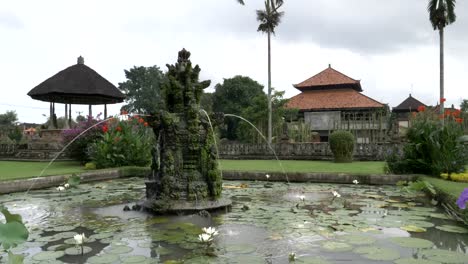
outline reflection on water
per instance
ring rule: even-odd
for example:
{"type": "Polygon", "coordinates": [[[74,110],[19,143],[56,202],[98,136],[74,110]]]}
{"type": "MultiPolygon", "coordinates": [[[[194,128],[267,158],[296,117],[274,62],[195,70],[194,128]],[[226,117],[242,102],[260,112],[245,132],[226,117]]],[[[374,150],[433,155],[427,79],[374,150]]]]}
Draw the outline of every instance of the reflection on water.
{"type": "Polygon", "coordinates": [[[238,186],[240,188],[226,188],[223,193],[233,200],[232,212],[226,213],[213,213],[209,216],[205,215],[170,216],[153,216],[144,212],[122,211],[125,205],[131,206],[144,197],[144,180],[136,178],[81,185],[64,193],[58,193],[54,188],[30,192],[26,197],[22,194],[5,195],[0,197],[0,202],[8,207],[12,212],[22,214],[31,234],[28,242],[16,248],[14,252],[26,254],[25,263],[47,262],[52,263],[156,263],[172,260],[187,263],[288,263],[288,253],[293,252],[306,263],[390,263],[399,258],[431,258],[429,253],[413,245],[403,246],[393,241],[395,237],[412,237],[432,241],[433,247],[460,253],[451,257],[461,259],[461,263],[466,263],[468,238],[466,234],[442,231],[436,228],[443,225],[460,226],[454,221],[449,219],[441,210],[433,208],[424,196],[402,192],[396,187],[387,186],[381,187],[322,184],[292,184],[272,183],[269,189],[259,182],[241,182],[228,182],[229,187],[238,186]],[[220,232],[210,249],[198,241],[201,227],[216,226],[220,232]],[[85,233],[88,238],[85,244],[89,249],[82,255],[78,253],[72,236],[77,233],[85,233]],[[416,227],[426,231],[416,233],[405,231],[416,227]],[[339,191],[341,198],[333,198],[332,191],[339,191]]]}

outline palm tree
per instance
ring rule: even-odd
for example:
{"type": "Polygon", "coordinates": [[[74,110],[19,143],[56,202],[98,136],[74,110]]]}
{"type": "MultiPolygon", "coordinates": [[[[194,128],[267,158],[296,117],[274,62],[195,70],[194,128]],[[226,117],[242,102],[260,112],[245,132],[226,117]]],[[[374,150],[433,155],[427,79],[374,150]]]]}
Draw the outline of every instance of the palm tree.
{"type": "MultiPolygon", "coordinates": [[[[278,10],[283,4],[283,0],[265,0],[265,10],[256,10],[257,17],[257,21],[260,22],[257,31],[259,32],[266,33],[268,38],[268,98],[267,96],[268,102],[268,143],[271,144],[272,140],[272,100],[271,73],[271,34],[275,35],[275,28],[281,23],[281,19],[285,12],[279,12],[278,10]]],[[[237,0],[240,4],[244,5],[244,0],[237,0]]]]}
{"type": "MultiPolygon", "coordinates": [[[[434,30],[439,30],[440,42],[440,114],[444,113],[444,55],[444,28],[448,25],[452,24],[456,19],[455,8],[456,0],[429,0],[428,9],[429,14],[429,18],[434,30]]],[[[443,124],[444,120],[445,119],[441,119],[443,124]]]]}

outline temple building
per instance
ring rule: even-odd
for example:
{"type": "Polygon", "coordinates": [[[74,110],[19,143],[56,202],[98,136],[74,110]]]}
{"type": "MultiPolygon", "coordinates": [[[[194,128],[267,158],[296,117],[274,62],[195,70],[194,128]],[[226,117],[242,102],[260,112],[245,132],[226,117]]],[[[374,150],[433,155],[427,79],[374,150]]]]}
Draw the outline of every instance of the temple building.
{"type": "Polygon", "coordinates": [[[299,109],[299,118],[309,125],[311,130],[319,134],[321,142],[326,142],[330,133],[336,130],[348,130],[354,133],[357,143],[381,142],[385,140],[387,125],[388,106],[377,101],[363,94],[361,85],[359,80],[355,80],[336,70],[330,66],[321,72],[302,82],[293,86],[301,92],[301,93],[291,98],[286,105],[287,109],[299,109]]]}
{"type": "Polygon", "coordinates": [[[407,98],[397,106],[392,109],[392,112],[394,116],[394,128],[395,132],[399,135],[403,135],[410,126],[411,124],[412,113],[417,113],[421,108],[425,108],[429,107],[415,98],[410,94],[408,98],[407,98]]]}

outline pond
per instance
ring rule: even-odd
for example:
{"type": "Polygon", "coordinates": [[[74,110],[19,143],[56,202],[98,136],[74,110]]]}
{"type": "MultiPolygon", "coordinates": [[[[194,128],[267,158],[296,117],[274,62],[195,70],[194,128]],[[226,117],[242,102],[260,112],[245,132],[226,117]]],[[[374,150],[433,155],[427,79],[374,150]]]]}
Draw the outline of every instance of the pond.
{"type": "MultiPolygon", "coordinates": [[[[1,196],[0,201],[14,213],[21,214],[30,232],[29,240],[12,251],[26,255],[25,263],[288,263],[290,253],[295,253],[297,263],[325,264],[330,263],[425,263],[429,264],[446,263],[468,263],[468,230],[438,209],[421,193],[408,193],[394,186],[343,185],[303,183],[280,183],[225,181],[223,194],[233,200],[232,211],[215,213],[210,216],[202,215],[174,216],[153,216],[139,211],[122,211],[125,205],[132,206],[145,195],[144,178],[129,178],[81,185],[60,193],[54,188],[1,196]],[[202,244],[198,239],[202,227],[215,226],[219,231],[212,245],[202,244]],[[86,234],[83,256],[80,248],[76,247],[73,236],[78,233],[86,234]],[[342,196],[334,199],[332,191],[336,191],[342,196]]],[[[4,253],[1,262],[7,261],[4,253]]]]}

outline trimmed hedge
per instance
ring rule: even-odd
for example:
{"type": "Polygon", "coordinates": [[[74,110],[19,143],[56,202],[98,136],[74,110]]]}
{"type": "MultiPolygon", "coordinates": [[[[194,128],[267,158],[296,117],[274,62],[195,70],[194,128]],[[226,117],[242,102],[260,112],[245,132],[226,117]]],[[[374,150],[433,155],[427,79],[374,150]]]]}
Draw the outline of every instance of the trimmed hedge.
{"type": "Polygon", "coordinates": [[[334,161],[340,163],[347,163],[352,162],[353,158],[353,153],[354,149],[355,141],[354,137],[352,133],[348,131],[335,131],[330,135],[329,142],[330,148],[334,156],[334,161]]]}

